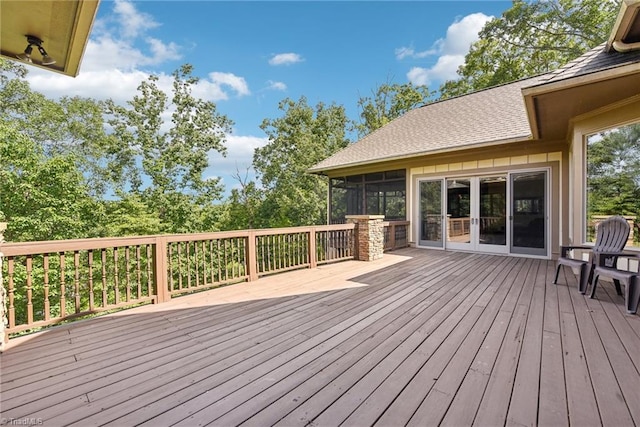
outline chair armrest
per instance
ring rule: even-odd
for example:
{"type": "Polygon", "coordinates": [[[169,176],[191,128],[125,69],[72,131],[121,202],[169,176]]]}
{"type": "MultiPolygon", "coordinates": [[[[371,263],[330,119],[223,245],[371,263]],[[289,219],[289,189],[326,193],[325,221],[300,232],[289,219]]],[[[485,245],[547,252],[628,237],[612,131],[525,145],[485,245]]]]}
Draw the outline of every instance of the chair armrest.
{"type": "Polygon", "coordinates": [[[616,268],[617,264],[619,258],[633,258],[640,259],[640,253],[634,252],[596,252],[595,255],[595,264],[599,267],[612,268],[616,268]]]}
{"type": "Polygon", "coordinates": [[[586,246],[582,245],[580,246],[561,246],[561,250],[560,257],[565,258],[567,258],[567,253],[571,250],[575,249],[588,250],[593,251],[593,246],[586,246]]]}

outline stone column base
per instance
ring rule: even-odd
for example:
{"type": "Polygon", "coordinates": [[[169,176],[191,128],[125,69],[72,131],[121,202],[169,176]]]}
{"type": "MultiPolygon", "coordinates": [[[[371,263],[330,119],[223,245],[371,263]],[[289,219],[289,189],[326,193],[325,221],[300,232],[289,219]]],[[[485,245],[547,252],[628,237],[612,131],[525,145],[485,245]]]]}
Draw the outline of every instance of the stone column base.
{"type": "Polygon", "coordinates": [[[356,259],[363,261],[371,261],[382,258],[384,249],[384,215],[346,215],[347,223],[355,223],[357,227],[356,230],[356,259]]]}

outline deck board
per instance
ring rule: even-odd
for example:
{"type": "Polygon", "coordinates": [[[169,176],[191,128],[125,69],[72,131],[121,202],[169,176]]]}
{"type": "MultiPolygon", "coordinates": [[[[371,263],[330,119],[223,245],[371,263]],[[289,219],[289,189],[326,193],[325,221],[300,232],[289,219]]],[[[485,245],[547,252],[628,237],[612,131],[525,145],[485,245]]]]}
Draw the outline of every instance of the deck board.
{"type": "Polygon", "coordinates": [[[239,284],[178,298],[161,305],[149,305],[53,328],[31,336],[13,339],[1,357],[0,400],[3,419],[40,418],[46,426],[91,425],[210,425],[281,426],[518,425],[626,426],[640,423],[640,316],[628,314],[610,282],[602,282],[595,300],[578,293],[576,277],[570,269],[563,269],[558,285],[551,284],[556,263],[547,260],[412,249],[403,249],[372,263],[347,262],[272,276],[247,284],[239,284]]]}

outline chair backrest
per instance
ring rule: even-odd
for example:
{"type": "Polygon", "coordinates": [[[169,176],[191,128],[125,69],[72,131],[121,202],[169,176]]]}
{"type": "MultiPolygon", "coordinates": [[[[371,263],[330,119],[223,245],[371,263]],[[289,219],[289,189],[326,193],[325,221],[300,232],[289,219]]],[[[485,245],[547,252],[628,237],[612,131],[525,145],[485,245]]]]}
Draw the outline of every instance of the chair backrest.
{"type": "Polygon", "coordinates": [[[623,250],[627,242],[630,232],[630,226],[626,219],[621,216],[613,216],[603,221],[597,226],[596,239],[594,246],[594,251],[601,252],[619,252],[623,250]]]}

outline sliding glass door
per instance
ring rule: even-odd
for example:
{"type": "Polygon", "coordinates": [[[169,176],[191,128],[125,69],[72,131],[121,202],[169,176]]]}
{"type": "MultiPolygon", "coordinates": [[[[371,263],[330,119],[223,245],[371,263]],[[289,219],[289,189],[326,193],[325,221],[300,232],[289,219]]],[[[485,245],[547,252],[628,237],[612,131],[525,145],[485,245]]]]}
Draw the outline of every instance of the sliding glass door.
{"type": "Polygon", "coordinates": [[[440,178],[435,180],[425,180],[419,181],[419,242],[420,246],[438,247],[443,248],[443,183],[440,178]]]}
{"type": "Polygon", "coordinates": [[[485,252],[500,253],[506,253],[508,248],[507,243],[507,176],[505,175],[482,177],[478,178],[477,220],[478,236],[478,243],[477,250],[485,252]]]}
{"type": "Polygon", "coordinates": [[[540,255],[548,255],[548,215],[547,196],[548,171],[516,172],[511,174],[511,233],[512,237],[510,252],[519,254],[540,255]]]}
{"type": "Polygon", "coordinates": [[[547,191],[548,171],[532,171],[499,174],[476,177],[464,177],[418,180],[419,196],[419,245],[457,250],[494,253],[509,253],[548,256],[548,222],[547,191]]]}

